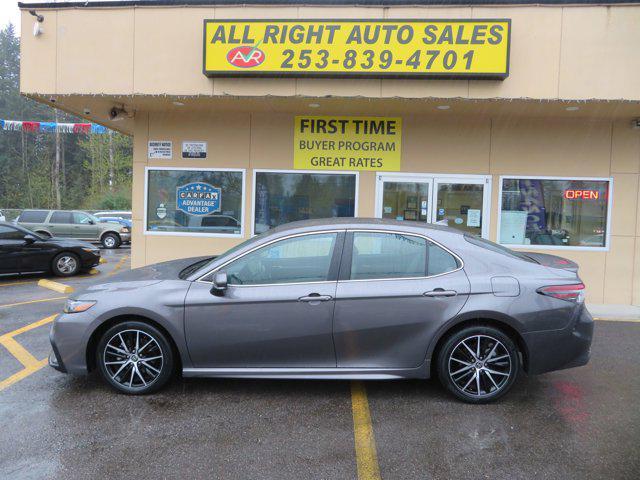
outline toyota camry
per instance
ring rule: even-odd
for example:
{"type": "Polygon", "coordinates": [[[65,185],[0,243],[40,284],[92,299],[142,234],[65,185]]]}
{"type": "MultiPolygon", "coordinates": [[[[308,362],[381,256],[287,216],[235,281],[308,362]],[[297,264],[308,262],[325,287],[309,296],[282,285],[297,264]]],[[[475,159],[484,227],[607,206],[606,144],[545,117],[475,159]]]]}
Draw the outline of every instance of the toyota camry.
{"type": "Polygon", "coordinates": [[[584,289],[575,262],[552,255],[515,251],[448,227],[408,222],[352,218],[305,221],[284,225],[248,240],[217,257],[176,260],[134,269],[73,295],[53,324],[50,335],[53,351],[48,362],[59,371],[83,375],[96,369],[113,388],[129,394],[147,394],[162,388],[173,376],[314,379],[427,379],[435,375],[450,393],[467,402],[482,403],[497,399],[509,390],[522,370],[532,375],[583,365],[589,360],[594,321],[584,305],[584,289]]]}

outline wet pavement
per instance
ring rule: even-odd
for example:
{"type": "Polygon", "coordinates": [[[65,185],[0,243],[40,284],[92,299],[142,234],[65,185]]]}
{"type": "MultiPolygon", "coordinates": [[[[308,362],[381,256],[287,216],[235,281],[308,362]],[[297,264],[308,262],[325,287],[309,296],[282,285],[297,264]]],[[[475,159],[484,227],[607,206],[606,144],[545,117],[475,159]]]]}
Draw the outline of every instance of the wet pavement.
{"type": "MultiPolygon", "coordinates": [[[[8,386],[0,387],[0,478],[93,478],[356,479],[377,478],[357,469],[350,383],[333,381],[284,381],[196,379],[176,380],[158,395],[131,398],[114,392],[95,375],[74,378],[43,367],[8,386]]],[[[521,376],[511,392],[496,404],[476,406],[463,404],[448,396],[436,381],[365,382],[380,477],[386,479],[635,479],[640,477],[640,323],[597,321],[592,359],[588,366],[534,377],[521,376]]],[[[0,278],[0,335],[10,333],[59,312],[66,296],[37,286],[37,278],[0,278]],[[14,305],[35,300],[47,301],[14,305]]],[[[58,280],[77,288],[107,279],[114,270],[128,268],[128,249],[105,252],[108,263],[99,266],[97,276],[58,280]]],[[[50,323],[17,334],[14,339],[39,361],[49,354],[48,333],[50,323]]],[[[23,364],[0,344],[0,382],[23,370],[23,364]]]]}

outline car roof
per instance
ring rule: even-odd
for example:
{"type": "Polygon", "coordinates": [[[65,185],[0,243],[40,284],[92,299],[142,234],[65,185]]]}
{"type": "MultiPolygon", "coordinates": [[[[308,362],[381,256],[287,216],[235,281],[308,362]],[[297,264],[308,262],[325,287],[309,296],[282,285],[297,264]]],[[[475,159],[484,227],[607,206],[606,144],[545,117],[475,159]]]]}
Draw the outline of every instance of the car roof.
{"type": "Polygon", "coordinates": [[[459,235],[465,234],[460,230],[442,225],[438,225],[412,221],[401,221],[388,219],[370,218],[336,217],[338,218],[330,218],[306,220],[293,222],[282,225],[268,231],[267,234],[281,234],[291,233],[294,231],[313,231],[317,230],[341,228],[350,229],[358,229],[362,228],[371,229],[383,229],[420,232],[424,233],[424,230],[444,232],[459,235]]]}

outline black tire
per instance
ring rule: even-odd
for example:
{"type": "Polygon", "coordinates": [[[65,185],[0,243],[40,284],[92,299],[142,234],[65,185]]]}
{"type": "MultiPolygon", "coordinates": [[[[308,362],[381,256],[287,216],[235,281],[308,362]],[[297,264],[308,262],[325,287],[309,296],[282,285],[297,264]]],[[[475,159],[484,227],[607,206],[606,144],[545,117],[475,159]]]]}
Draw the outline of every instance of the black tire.
{"type": "Polygon", "coordinates": [[[445,388],[459,399],[469,403],[478,404],[491,402],[505,395],[513,385],[519,372],[520,364],[517,346],[512,339],[501,330],[490,326],[477,325],[467,327],[452,334],[446,339],[438,354],[437,363],[437,371],[439,379],[445,388]],[[479,349],[480,357],[476,356],[479,349]]]}
{"type": "Polygon", "coordinates": [[[106,382],[119,392],[134,395],[150,394],[157,391],[167,384],[173,375],[175,366],[174,353],[168,340],[164,334],[152,325],[139,321],[127,321],[113,326],[104,333],[98,343],[96,353],[96,362],[103,378],[106,382]],[[139,336],[138,352],[135,348],[136,331],[139,336]],[[149,346],[145,346],[152,338],[154,342],[149,346]],[[115,350],[111,345],[119,345],[115,350]],[[127,350],[122,345],[123,340],[127,350]]]}
{"type": "Polygon", "coordinates": [[[52,264],[52,271],[56,276],[65,277],[69,277],[75,275],[80,272],[82,267],[80,259],[77,255],[71,252],[62,252],[54,257],[52,264]]]}
{"type": "Polygon", "coordinates": [[[113,233],[107,233],[102,236],[101,241],[102,246],[107,249],[116,249],[120,247],[121,243],[121,239],[117,234],[113,233]]]}

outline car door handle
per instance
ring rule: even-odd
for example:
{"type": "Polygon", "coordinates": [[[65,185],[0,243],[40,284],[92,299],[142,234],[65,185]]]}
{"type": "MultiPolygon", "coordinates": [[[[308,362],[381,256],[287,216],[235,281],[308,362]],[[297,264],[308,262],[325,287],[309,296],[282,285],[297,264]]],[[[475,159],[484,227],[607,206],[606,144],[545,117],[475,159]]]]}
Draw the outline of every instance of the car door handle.
{"type": "Polygon", "coordinates": [[[305,302],[319,302],[328,301],[332,299],[332,296],[328,295],[312,294],[307,295],[309,296],[303,296],[298,298],[298,301],[305,302]]]}
{"type": "Polygon", "coordinates": [[[446,290],[439,288],[438,288],[431,291],[424,292],[422,296],[431,297],[452,297],[457,295],[457,292],[454,290],[446,290]]]}

